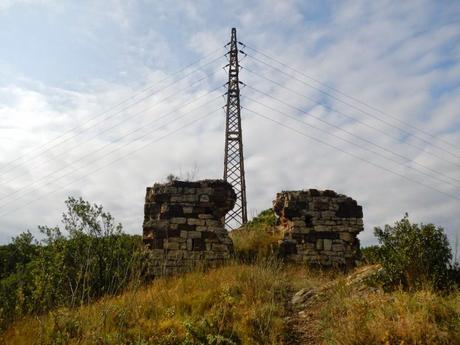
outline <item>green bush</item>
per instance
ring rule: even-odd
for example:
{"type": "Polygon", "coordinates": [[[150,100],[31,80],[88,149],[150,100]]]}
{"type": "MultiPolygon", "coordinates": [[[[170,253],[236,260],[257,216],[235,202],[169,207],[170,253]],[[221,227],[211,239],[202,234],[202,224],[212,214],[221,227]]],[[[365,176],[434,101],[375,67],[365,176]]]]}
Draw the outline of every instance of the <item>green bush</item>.
{"type": "Polygon", "coordinates": [[[250,227],[269,226],[275,226],[276,222],[276,216],[274,210],[270,208],[263,211],[246,224],[246,227],[252,228],[250,227]]]}
{"type": "Polygon", "coordinates": [[[378,251],[374,251],[378,256],[381,263],[385,270],[390,284],[394,286],[399,285],[410,290],[415,290],[428,285],[436,289],[447,288],[450,283],[449,277],[451,266],[452,253],[445,233],[443,229],[432,224],[414,224],[410,222],[407,213],[404,218],[396,222],[394,226],[385,225],[384,229],[376,227],[374,232],[381,245],[378,251]]]}
{"type": "Polygon", "coordinates": [[[140,256],[141,240],[140,236],[131,236],[123,233],[121,224],[116,224],[110,213],[104,212],[102,206],[91,204],[83,200],[70,197],[66,202],[67,210],[63,215],[62,220],[66,235],[57,227],[39,226],[44,238],[38,243],[28,231],[13,239],[12,243],[1,248],[0,257],[2,261],[0,285],[0,330],[16,318],[26,314],[43,312],[56,307],[65,306],[73,307],[90,302],[102,296],[117,294],[135,279],[137,281],[141,263],[140,256]]]}
{"type": "Polygon", "coordinates": [[[376,264],[380,262],[381,260],[380,246],[376,245],[372,245],[367,247],[361,248],[361,253],[363,260],[366,264],[376,264]]]}

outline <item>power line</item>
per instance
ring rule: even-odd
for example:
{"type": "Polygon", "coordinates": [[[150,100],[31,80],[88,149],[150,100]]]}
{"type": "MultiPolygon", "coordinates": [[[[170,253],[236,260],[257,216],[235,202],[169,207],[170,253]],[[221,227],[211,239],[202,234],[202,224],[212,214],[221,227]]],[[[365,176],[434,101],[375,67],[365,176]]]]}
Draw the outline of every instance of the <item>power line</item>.
{"type": "MultiPolygon", "coordinates": [[[[246,85],[249,88],[265,96],[300,112],[308,115],[326,124],[350,135],[376,147],[400,158],[404,159],[404,164],[410,163],[410,162],[415,164],[438,175],[443,176],[460,184],[460,180],[445,174],[439,171],[426,166],[408,157],[387,148],[372,141],[357,135],[356,134],[330,122],[322,119],[322,118],[304,110],[294,106],[267,93],[250,86],[246,85]]],[[[326,133],[337,137],[343,140],[346,140],[322,129],[304,122],[296,117],[284,114],[296,120],[326,133]]],[[[459,185],[455,185],[443,179],[442,180],[435,176],[429,175],[422,172],[426,176],[428,176],[437,179],[454,187],[459,188],[459,185]]],[[[258,101],[245,96],[246,98],[251,100],[275,111],[279,112],[279,110],[274,109],[258,101]]],[[[402,164],[399,161],[383,156],[373,150],[372,152],[392,161],[398,164],[402,164]]],[[[354,145],[359,146],[352,142],[350,142],[354,145]]],[[[414,170],[421,172],[414,168],[413,168],[414,170]]],[[[406,165],[411,168],[412,168],[410,165],[406,165]]]]}
{"type": "MultiPolygon", "coordinates": [[[[202,68],[209,65],[226,55],[224,54],[210,61],[189,73],[188,73],[166,86],[144,96],[142,98],[111,114],[89,127],[92,128],[112,117],[119,114],[133,106],[138,104],[160,91],[164,91],[177,83],[198,71],[202,70],[202,68]]],[[[47,142],[37,147],[8,163],[3,168],[3,169],[10,166],[36,150],[43,148],[68,134],[73,132],[76,130],[81,129],[81,126],[90,123],[95,119],[115,109],[133,98],[134,97],[129,97],[105,111],[96,115],[96,116],[85,122],[72,128],[47,142]]],[[[218,51],[216,49],[215,51],[207,55],[201,59],[185,67],[160,81],[157,84],[161,83],[167,80],[190,67],[196,64],[218,51]]],[[[34,159],[41,154],[54,147],[70,140],[73,136],[70,137],[44,150],[41,150],[31,158],[34,159]]],[[[143,89],[140,94],[152,89],[156,84],[143,89]]],[[[2,176],[6,173],[16,168],[13,165],[13,169],[6,169],[0,176],[2,176]]],[[[222,47],[218,49],[224,48],[222,47]]]]}
{"type": "Polygon", "coordinates": [[[406,121],[402,120],[395,116],[389,114],[357,98],[350,95],[319,80],[285,63],[277,59],[272,57],[267,54],[256,49],[250,46],[248,46],[239,42],[239,43],[248,48],[270,60],[274,61],[282,66],[291,70],[303,76],[308,79],[313,81],[324,87],[333,91],[345,97],[350,99],[355,102],[365,106],[372,110],[390,118],[425,135],[433,138],[445,143],[453,148],[458,149],[458,145],[452,143],[418,127],[406,121]]]}
{"type": "MultiPolygon", "coordinates": [[[[50,177],[63,170],[64,169],[58,169],[44,176],[37,181],[34,182],[1,198],[0,200],[4,200],[10,198],[16,194],[23,192],[23,195],[27,194],[30,187],[34,186],[37,187],[39,186],[41,181],[45,181],[48,177],[50,177]]],[[[220,86],[193,100],[186,103],[180,107],[166,113],[148,123],[151,124],[167,116],[176,112],[180,109],[190,104],[195,102],[199,99],[210,94],[220,88],[220,86]]],[[[193,111],[198,109],[221,97],[221,94],[211,100],[195,108],[193,111]]],[[[3,207],[12,201],[17,200],[21,198],[21,193],[18,197],[12,199],[14,200],[9,200],[0,205],[0,207],[3,207]]],[[[91,153],[92,154],[96,153],[112,144],[108,143],[99,148],[91,153]]],[[[134,130],[123,136],[122,138],[134,133],[143,128],[143,127],[134,130]]],[[[147,133],[136,139],[138,140],[150,134],[148,131],[147,133]]],[[[115,148],[115,149],[106,154],[107,155],[115,152],[120,148],[115,148]]],[[[60,179],[65,176],[69,174],[67,173],[57,178],[60,179]]],[[[121,146],[122,147],[132,144],[132,143],[127,143],[121,146]]],[[[76,170],[72,170],[70,173],[72,173],[76,170]]],[[[56,177],[53,181],[56,181],[56,177]]]]}
{"type": "MultiPolygon", "coordinates": [[[[246,96],[245,98],[253,102],[261,105],[271,110],[284,116],[292,119],[303,124],[332,136],[361,149],[372,153],[390,161],[399,165],[402,163],[399,161],[385,156],[376,151],[366,148],[357,144],[350,140],[348,140],[318,127],[301,120],[298,118],[285,113],[279,110],[269,106],[263,103],[246,96]]],[[[453,184],[448,181],[441,179],[436,176],[431,175],[412,167],[405,164],[408,167],[426,176],[447,184],[455,188],[459,188],[459,186],[453,184]]],[[[303,112],[306,114],[311,115],[309,112],[303,112]]],[[[334,127],[340,128],[334,125],[334,127]]],[[[325,122],[329,125],[329,123],[325,122]]],[[[369,143],[373,144],[372,142],[369,143]]]]}
{"type": "MultiPolygon", "coordinates": [[[[183,129],[201,121],[208,117],[220,109],[216,109],[195,120],[191,121],[184,125],[160,137],[155,140],[149,141],[145,144],[138,148],[112,161],[107,164],[100,167],[71,182],[65,185],[68,186],[73,184],[81,180],[89,175],[99,171],[116,162],[140,150],[147,146],[157,142],[169,136],[178,132],[183,129]]],[[[44,196],[39,197],[34,199],[29,202],[25,203],[18,207],[8,212],[3,212],[5,213],[0,214],[0,217],[13,213],[37,201],[42,199],[46,196],[48,196],[62,190],[62,188],[60,187],[49,192],[44,196]]]]}
{"type": "Polygon", "coordinates": [[[424,147],[419,146],[407,141],[401,143],[398,137],[396,137],[377,127],[373,126],[354,117],[350,115],[336,109],[322,102],[318,102],[314,99],[306,95],[300,93],[274,80],[261,75],[257,73],[246,67],[244,67],[246,71],[250,72],[260,78],[268,81],[272,83],[297,95],[307,99],[315,103],[321,105],[325,108],[338,114],[340,114],[361,124],[362,125],[379,132],[386,136],[395,140],[399,143],[414,147],[422,151],[427,154],[445,162],[455,165],[460,167],[460,163],[449,160],[434,153],[429,151],[426,151],[424,147]]]}
{"type": "MultiPolygon", "coordinates": [[[[119,122],[91,136],[89,139],[94,138],[102,134],[107,132],[112,129],[117,127],[126,122],[133,119],[149,110],[151,110],[162,104],[165,101],[177,96],[178,93],[189,89],[193,87],[203,81],[209,78],[219,71],[218,69],[209,75],[202,78],[187,86],[160,100],[155,104],[144,109],[134,113],[124,118],[119,122]]],[[[60,157],[70,152],[79,147],[77,143],[74,147],[59,154],[53,158],[60,157]]],[[[16,175],[12,178],[3,182],[5,184],[18,179],[18,178],[26,173],[16,175]]],[[[73,136],[74,138],[84,133],[81,132],[73,136]]],[[[198,99],[202,97],[201,95],[198,99]]]]}
{"type": "Polygon", "coordinates": [[[460,158],[460,155],[456,154],[425,139],[413,133],[406,131],[406,130],[391,123],[354,105],[341,99],[338,97],[329,93],[302,80],[294,76],[255,57],[250,55],[248,56],[257,61],[261,63],[302,83],[340,102],[360,112],[381,122],[393,128],[398,130],[407,135],[416,138],[421,141],[431,146],[449,154],[457,158],[460,158]]]}
{"type": "Polygon", "coordinates": [[[368,160],[352,153],[344,150],[336,146],[314,137],[304,133],[294,128],[289,126],[284,123],[273,119],[248,108],[244,106],[244,109],[255,114],[256,115],[263,118],[275,123],[283,127],[293,131],[303,136],[323,144],[341,152],[346,154],[379,168],[410,181],[421,185],[425,187],[435,191],[446,195],[460,202],[460,199],[456,195],[445,192],[433,187],[432,186],[411,178],[368,160]]]}

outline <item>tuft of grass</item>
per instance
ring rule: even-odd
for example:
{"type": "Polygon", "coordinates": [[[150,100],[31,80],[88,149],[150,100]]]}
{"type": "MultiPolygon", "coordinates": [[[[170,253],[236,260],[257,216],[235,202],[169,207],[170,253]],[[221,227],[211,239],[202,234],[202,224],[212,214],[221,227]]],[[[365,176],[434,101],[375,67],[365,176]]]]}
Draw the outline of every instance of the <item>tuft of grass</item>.
{"type": "Polygon", "coordinates": [[[158,279],[148,286],[139,290],[127,292],[117,297],[104,298],[93,304],[74,309],[62,308],[36,318],[27,318],[12,325],[3,335],[3,344],[175,344],[282,344],[285,332],[283,319],[286,315],[285,302],[287,295],[289,280],[277,261],[264,261],[254,265],[233,264],[206,272],[196,272],[175,277],[158,279]]]}
{"type": "Polygon", "coordinates": [[[282,238],[282,234],[273,227],[269,225],[261,224],[243,227],[232,231],[230,235],[234,245],[235,258],[243,262],[247,263],[262,259],[278,258],[279,246],[278,242],[282,238]]]}
{"type": "Polygon", "coordinates": [[[423,290],[415,292],[409,292],[400,290],[389,293],[378,292],[358,293],[353,289],[342,284],[338,284],[323,301],[315,306],[317,316],[316,321],[316,328],[322,335],[324,344],[405,344],[460,344],[460,293],[456,292],[446,295],[442,295],[430,290],[423,290]]]}

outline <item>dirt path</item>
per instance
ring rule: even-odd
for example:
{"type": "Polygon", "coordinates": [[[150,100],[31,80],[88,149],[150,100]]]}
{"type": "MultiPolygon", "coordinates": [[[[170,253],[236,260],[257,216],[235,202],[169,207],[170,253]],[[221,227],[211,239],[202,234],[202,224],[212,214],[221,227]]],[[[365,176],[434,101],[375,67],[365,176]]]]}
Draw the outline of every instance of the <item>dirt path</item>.
{"type": "Polygon", "coordinates": [[[292,298],[296,291],[291,291],[290,294],[291,298],[286,302],[286,310],[288,311],[288,315],[285,319],[285,323],[287,331],[285,341],[287,345],[315,345],[320,344],[320,338],[317,331],[314,326],[316,322],[316,313],[314,312],[319,306],[320,301],[313,303],[307,307],[302,304],[298,304],[292,303],[292,298]]]}

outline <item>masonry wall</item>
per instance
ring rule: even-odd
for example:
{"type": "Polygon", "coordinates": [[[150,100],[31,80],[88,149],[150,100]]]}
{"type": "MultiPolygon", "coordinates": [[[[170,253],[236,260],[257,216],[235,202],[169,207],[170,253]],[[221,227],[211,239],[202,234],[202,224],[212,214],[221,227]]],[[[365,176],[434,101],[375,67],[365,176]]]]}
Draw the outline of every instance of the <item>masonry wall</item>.
{"type": "Polygon", "coordinates": [[[232,242],[224,228],[223,219],[226,213],[234,207],[236,196],[230,184],[221,180],[204,180],[195,182],[175,181],[164,184],[156,184],[152,187],[147,187],[145,202],[143,230],[143,240],[146,247],[150,249],[148,258],[150,273],[154,276],[167,275],[190,270],[198,265],[204,265],[214,267],[221,264],[230,257],[233,247],[232,242]]]}
{"type": "Polygon", "coordinates": [[[274,210],[278,217],[278,227],[285,235],[280,245],[282,254],[288,259],[298,262],[305,262],[312,265],[351,267],[355,266],[359,256],[359,241],[356,236],[363,230],[363,219],[362,207],[353,199],[330,190],[322,191],[312,189],[299,191],[287,191],[278,193],[273,203],[274,210]]]}

